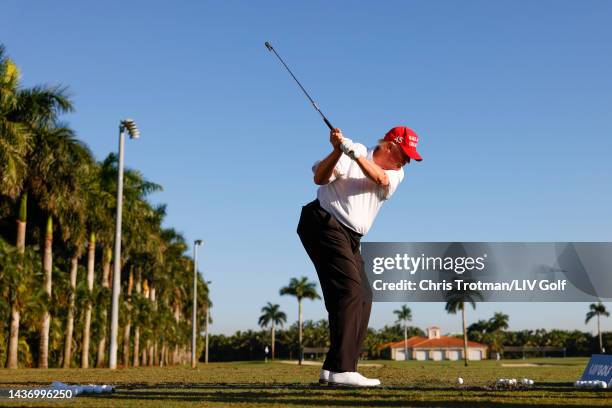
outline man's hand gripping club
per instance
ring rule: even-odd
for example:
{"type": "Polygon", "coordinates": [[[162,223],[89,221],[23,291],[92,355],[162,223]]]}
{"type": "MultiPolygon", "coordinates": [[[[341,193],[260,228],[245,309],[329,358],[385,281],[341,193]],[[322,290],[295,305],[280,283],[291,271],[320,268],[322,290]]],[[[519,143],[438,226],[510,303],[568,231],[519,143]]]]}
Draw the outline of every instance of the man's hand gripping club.
{"type": "Polygon", "coordinates": [[[336,128],[330,132],[330,142],[333,147],[333,151],[319,163],[315,171],[314,180],[315,184],[322,185],[329,183],[331,176],[338,161],[343,153],[347,155],[357,163],[367,177],[382,187],[387,187],[389,183],[388,177],[385,171],[375,163],[365,158],[362,153],[355,150],[353,140],[344,138],[340,129],[336,128]]]}

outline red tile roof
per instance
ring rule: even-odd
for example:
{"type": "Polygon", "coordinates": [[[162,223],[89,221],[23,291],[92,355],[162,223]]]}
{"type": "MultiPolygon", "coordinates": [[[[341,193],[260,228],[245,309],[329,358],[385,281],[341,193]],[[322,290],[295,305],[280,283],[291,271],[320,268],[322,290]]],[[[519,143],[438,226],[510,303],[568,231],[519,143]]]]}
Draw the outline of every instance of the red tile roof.
{"type": "MultiPolygon", "coordinates": [[[[414,336],[407,339],[406,344],[407,347],[412,347],[416,344],[421,342],[427,340],[427,338],[416,336],[414,336]]],[[[404,347],[404,340],[401,340],[401,341],[389,343],[386,344],[386,347],[396,348],[400,348],[404,347]]]]}
{"type": "MultiPolygon", "coordinates": [[[[435,339],[430,339],[417,336],[413,336],[407,340],[406,345],[410,348],[418,348],[463,347],[463,339],[452,337],[442,337],[435,339]]],[[[380,348],[404,348],[404,341],[402,340],[397,342],[382,344],[380,348]]],[[[486,345],[476,342],[468,341],[468,347],[479,347],[486,348],[486,345]]]]}

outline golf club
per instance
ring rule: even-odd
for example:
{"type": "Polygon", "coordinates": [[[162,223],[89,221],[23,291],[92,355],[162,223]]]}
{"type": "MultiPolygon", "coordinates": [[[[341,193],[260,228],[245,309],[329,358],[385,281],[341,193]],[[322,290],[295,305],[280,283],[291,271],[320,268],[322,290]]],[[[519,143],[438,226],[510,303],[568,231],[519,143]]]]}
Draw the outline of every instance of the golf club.
{"type": "Polygon", "coordinates": [[[295,76],[286,64],[269,42],[265,42],[265,45],[268,50],[274,53],[290,74],[299,86],[311,103],[318,113],[319,113],[330,130],[335,129],[319,108],[315,102],[310,96],[295,76]]]}

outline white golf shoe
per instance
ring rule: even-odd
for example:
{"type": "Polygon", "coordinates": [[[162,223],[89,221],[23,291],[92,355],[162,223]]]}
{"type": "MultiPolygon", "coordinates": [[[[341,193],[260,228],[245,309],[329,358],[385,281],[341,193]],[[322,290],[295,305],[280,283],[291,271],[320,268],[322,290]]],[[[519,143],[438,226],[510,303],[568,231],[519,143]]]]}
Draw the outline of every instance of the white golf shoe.
{"type": "Polygon", "coordinates": [[[324,385],[328,384],[329,379],[330,375],[331,372],[329,370],[321,369],[320,373],[319,384],[324,384],[324,385]]]}
{"type": "Polygon", "coordinates": [[[379,379],[373,379],[367,378],[357,372],[348,372],[336,373],[332,372],[329,377],[328,384],[335,386],[363,387],[373,387],[381,385],[379,379]]]}

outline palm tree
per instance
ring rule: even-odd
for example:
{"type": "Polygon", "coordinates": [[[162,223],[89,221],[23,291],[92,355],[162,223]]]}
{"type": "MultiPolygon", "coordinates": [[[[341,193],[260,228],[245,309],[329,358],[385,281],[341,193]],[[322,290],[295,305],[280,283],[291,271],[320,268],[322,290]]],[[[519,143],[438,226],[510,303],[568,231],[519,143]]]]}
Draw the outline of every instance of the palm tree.
{"type": "Polygon", "coordinates": [[[0,194],[15,199],[20,193],[27,170],[27,166],[25,158],[30,147],[30,128],[23,115],[18,114],[19,108],[21,104],[18,86],[20,73],[18,67],[5,54],[5,48],[0,43],[0,194]]]}
{"type": "MultiPolygon", "coordinates": [[[[462,318],[462,324],[464,348],[464,365],[468,366],[468,349],[467,330],[465,310],[465,304],[468,303],[472,305],[474,310],[476,306],[476,301],[483,300],[483,296],[479,291],[473,290],[458,290],[455,282],[453,282],[453,290],[447,292],[445,295],[446,302],[445,309],[448,313],[456,314],[458,310],[461,310],[462,318]]],[[[463,280],[463,282],[469,282],[469,280],[463,280]]]]}
{"type": "Polygon", "coordinates": [[[261,327],[265,327],[271,324],[271,357],[273,361],[275,357],[275,329],[276,325],[280,325],[282,327],[285,322],[287,318],[285,313],[280,310],[280,305],[276,304],[271,304],[269,301],[266,306],[261,309],[262,314],[259,318],[258,322],[261,327]]]}
{"type": "Polygon", "coordinates": [[[303,360],[302,349],[302,299],[316,300],[314,299],[321,299],[316,290],[316,283],[308,281],[308,278],[303,276],[300,279],[296,278],[291,278],[289,285],[280,289],[280,295],[288,295],[295,296],[298,301],[298,324],[299,334],[298,338],[299,348],[299,364],[301,365],[303,360]]]}
{"type": "Polygon", "coordinates": [[[491,332],[508,329],[509,325],[509,316],[501,312],[496,312],[493,317],[489,319],[488,324],[488,331],[491,332]]]}
{"type": "MultiPolygon", "coordinates": [[[[40,258],[37,252],[32,249],[27,248],[20,250],[10,245],[0,238],[0,296],[7,300],[8,305],[10,305],[10,327],[9,350],[18,350],[20,343],[17,335],[20,322],[20,313],[15,317],[15,311],[22,311],[32,294],[32,288],[36,282],[35,271],[39,268],[40,258]]],[[[18,353],[7,353],[6,367],[14,369],[18,368],[18,353]]],[[[21,344],[26,343],[22,340],[21,344]]]]}
{"type": "Polygon", "coordinates": [[[110,287],[112,251],[111,246],[107,243],[110,241],[104,241],[102,248],[102,273],[100,281],[100,285],[101,287],[96,302],[97,306],[99,309],[99,318],[100,330],[97,349],[96,367],[100,368],[105,366],[106,358],[106,343],[108,327],[108,309],[110,305],[110,298],[111,296],[110,287]]]}
{"type": "MultiPolygon", "coordinates": [[[[124,329],[124,365],[128,367],[132,323],[135,322],[138,329],[138,351],[140,351],[140,327],[137,321],[137,312],[134,308],[135,303],[139,308],[140,294],[133,295],[134,275],[142,272],[142,267],[146,267],[146,275],[151,285],[151,300],[154,304],[153,306],[156,311],[156,289],[154,285],[159,279],[163,267],[164,253],[166,246],[161,237],[161,225],[165,212],[165,206],[151,207],[144,198],[147,191],[144,187],[148,182],[137,172],[130,170],[127,175],[126,214],[125,218],[126,222],[125,234],[127,239],[125,243],[124,262],[129,268],[127,294],[125,298],[127,313],[124,329]],[[129,239],[138,235],[139,239],[129,239]]],[[[149,353],[154,353],[157,358],[155,349],[158,344],[159,336],[154,336],[153,349],[149,348],[149,353]]],[[[161,305],[160,314],[165,311],[161,305]]],[[[158,328],[154,327],[154,331],[158,328]]]]}
{"type": "MultiPolygon", "coordinates": [[[[25,248],[28,192],[33,186],[27,182],[31,178],[32,166],[39,166],[34,155],[37,151],[35,136],[45,129],[52,129],[56,127],[57,117],[64,112],[72,111],[72,104],[67,96],[65,87],[36,86],[32,88],[22,89],[19,85],[19,69],[5,54],[4,46],[0,45],[0,193],[19,201],[19,213],[17,221],[17,248],[22,254],[25,248]]],[[[17,363],[20,311],[18,297],[13,297],[11,312],[10,337],[7,364],[9,368],[17,368],[17,363]]],[[[50,270],[49,263],[45,262],[45,267],[50,270]]],[[[50,287],[50,279],[45,286],[50,287]]],[[[48,322],[44,318],[43,327],[48,322]]]]}
{"type": "Polygon", "coordinates": [[[45,139],[45,133],[54,133],[54,131],[60,134],[65,130],[70,131],[56,121],[60,114],[73,111],[73,105],[67,95],[66,89],[62,87],[55,87],[37,86],[32,88],[17,90],[17,97],[18,101],[16,109],[7,115],[17,122],[24,123],[23,127],[28,128],[28,147],[25,157],[26,166],[20,173],[20,183],[14,186],[18,196],[20,212],[17,222],[17,247],[25,247],[25,236],[27,220],[27,205],[29,193],[38,187],[37,183],[32,183],[32,178],[43,175],[42,180],[50,173],[49,164],[56,159],[51,156],[47,157],[41,150],[40,142],[45,139]],[[44,158],[43,162],[37,162],[40,158],[44,158]]]}
{"type": "Polygon", "coordinates": [[[123,343],[123,364],[126,369],[129,366],[130,348],[130,334],[132,319],[132,297],[133,285],[134,281],[133,278],[133,274],[134,266],[130,264],[127,286],[127,291],[126,289],[124,300],[126,304],[126,321],[124,326],[123,343]]]}
{"type": "Polygon", "coordinates": [[[84,212],[82,207],[74,207],[69,210],[66,215],[61,217],[60,222],[69,247],[72,254],[69,265],[69,273],[70,287],[68,311],[65,330],[64,349],[64,359],[63,368],[70,368],[72,360],[72,350],[75,310],[76,288],[78,268],[78,262],[82,254],[83,244],[85,240],[84,219],[84,212]]]}
{"type": "MultiPolygon", "coordinates": [[[[112,280],[111,262],[112,258],[112,247],[114,240],[114,220],[116,205],[117,172],[118,160],[117,155],[111,152],[99,165],[97,182],[94,186],[99,197],[95,199],[97,205],[92,208],[99,212],[92,224],[92,230],[98,230],[97,238],[102,247],[102,270],[101,283],[102,289],[99,293],[101,329],[99,334],[97,360],[96,367],[105,366],[108,331],[108,309],[110,305],[110,288],[112,280]]],[[[159,241],[151,239],[149,233],[152,225],[158,225],[162,222],[155,219],[160,217],[146,200],[146,196],[153,192],[161,190],[161,186],[146,180],[141,173],[132,169],[124,169],[124,224],[122,236],[122,250],[121,268],[130,263],[130,259],[146,251],[154,252],[159,260],[164,247],[158,245],[159,241]]],[[[131,322],[124,326],[124,352],[130,338],[131,322]]],[[[131,308],[131,299],[125,297],[126,304],[131,308]]],[[[128,361],[124,356],[126,366],[128,361]]]]}
{"type": "MultiPolygon", "coordinates": [[[[70,368],[72,360],[72,344],[74,324],[77,275],[78,269],[78,264],[87,241],[87,281],[88,285],[87,304],[85,315],[84,331],[89,331],[91,316],[91,294],[93,283],[93,271],[95,252],[95,233],[91,230],[87,240],[87,231],[90,223],[86,223],[86,218],[92,220],[97,213],[90,209],[91,203],[97,201],[91,197],[95,192],[93,180],[97,177],[97,167],[93,158],[87,148],[77,144],[70,156],[74,175],[71,200],[67,200],[66,208],[61,208],[58,217],[58,221],[62,234],[63,239],[66,243],[71,254],[70,263],[70,293],[65,333],[64,356],[64,368],[70,368]]],[[[84,355],[89,353],[89,344],[85,335],[82,349],[84,355]]],[[[83,368],[88,368],[86,364],[83,368]]]]}
{"type": "Polygon", "coordinates": [[[501,333],[504,330],[508,329],[509,325],[509,316],[501,312],[496,312],[493,317],[489,319],[486,323],[486,329],[487,335],[490,339],[492,349],[499,355],[503,352],[503,346],[502,341],[503,337],[501,333]]]}
{"type": "Polygon", "coordinates": [[[96,249],[98,233],[103,236],[107,236],[111,227],[111,220],[104,201],[108,196],[101,188],[101,166],[92,159],[84,163],[80,172],[82,177],[80,183],[83,187],[81,193],[83,201],[83,216],[82,227],[83,241],[87,240],[87,273],[86,277],[87,287],[87,295],[85,301],[85,313],[83,329],[81,355],[81,368],[89,368],[90,344],[90,335],[93,305],[95,301],[93,292],[94,284],[96,249]]]}
{"type": "Polygon", "coordinates": [[[406,360],[408,360],[407,334],[407,323],[412,320],[412,316],[411,311],[406,305],[402,305],[401,309],[393,311],[397,316],[396,323],[401,324],[403,323],[404,333],[404,355],[406,360]]]}
{"type": "Polygon", "coordinates": [[[605,352],[603,345],[602,339],[602,335],[600,327],[600,316],[604,316],[607,317],[611,315],[606,309],[605,305],[600,302],[596,304],[591,304],[589,307],[589,311],[586,315],[585,325],[594,317],[597,317],[597,327],[599,342],[599,348],[601,353],[605,352]]]}
{"type": "MultiPolygon", "coordinates": [[[[173,346],[172,356],[170,360],[175,364],[179,362],[181,358],[181,350],[183,339],[183,329],[187,329],[187,321],[184,314],[186,310],[186,306],[190,304],[191,283],[193,261],[183,255],[187,251],[188,246],[184,237],[173,229],[163,229],[161,233],[161,237],[165,243],[166,249],[164,253],[164,263],[167,273],[160,276],[159,284],[162,289],[160,296],[168,306],[172,317],[171,332],[169,338],[171,344],[169,347],[173,346]]],[[[140,319],[142,327],[145,325],[144,319],[140,319]]],[[[202,304],[198,299],[198,305],[202,304]]],[[[200,296],[200,289],[198,293],[200,296]]]]}
{"type": "MultiPolygon", "coordinates": [[[[56,218],[61,220],[62,215],[74,208],[82,207],[82,196],[80,192],[79,178],[83,167],[83,163],[88,161],[92,156],[89,150],[81,141],[77,140],[73,131],[62,124],[55,124],[38,130],[35,134],[36,144],[32,157],[32,166],[28,181],[32,187],[32,192],[35,196],[38,204],[46,215],[46,222],[43,258],[44,281],[43,283],[46,295],[50,300],[52,289],[53,245],[56,218]]],[[[45,306],[40,327],[40,338],[38,367],[48,369],[49,332],[51,321],[50,309],[45,306]]]]}
{"type": "Polygon", "coordinates": [[[204,282],[200,276],[198,276],[198,302],[197,300],[198,307],[197,316],[199,316],[198,327],[203,327],[205,331],[205,343],[204,347],[205,353],[205,364],[208,364],[209,360],[209,344],[208,346],[210,325],[212,322],[212,317],[209,310],[212,308],[212,303],[210,299],[209,284],[212,282],[204,282]]]}

